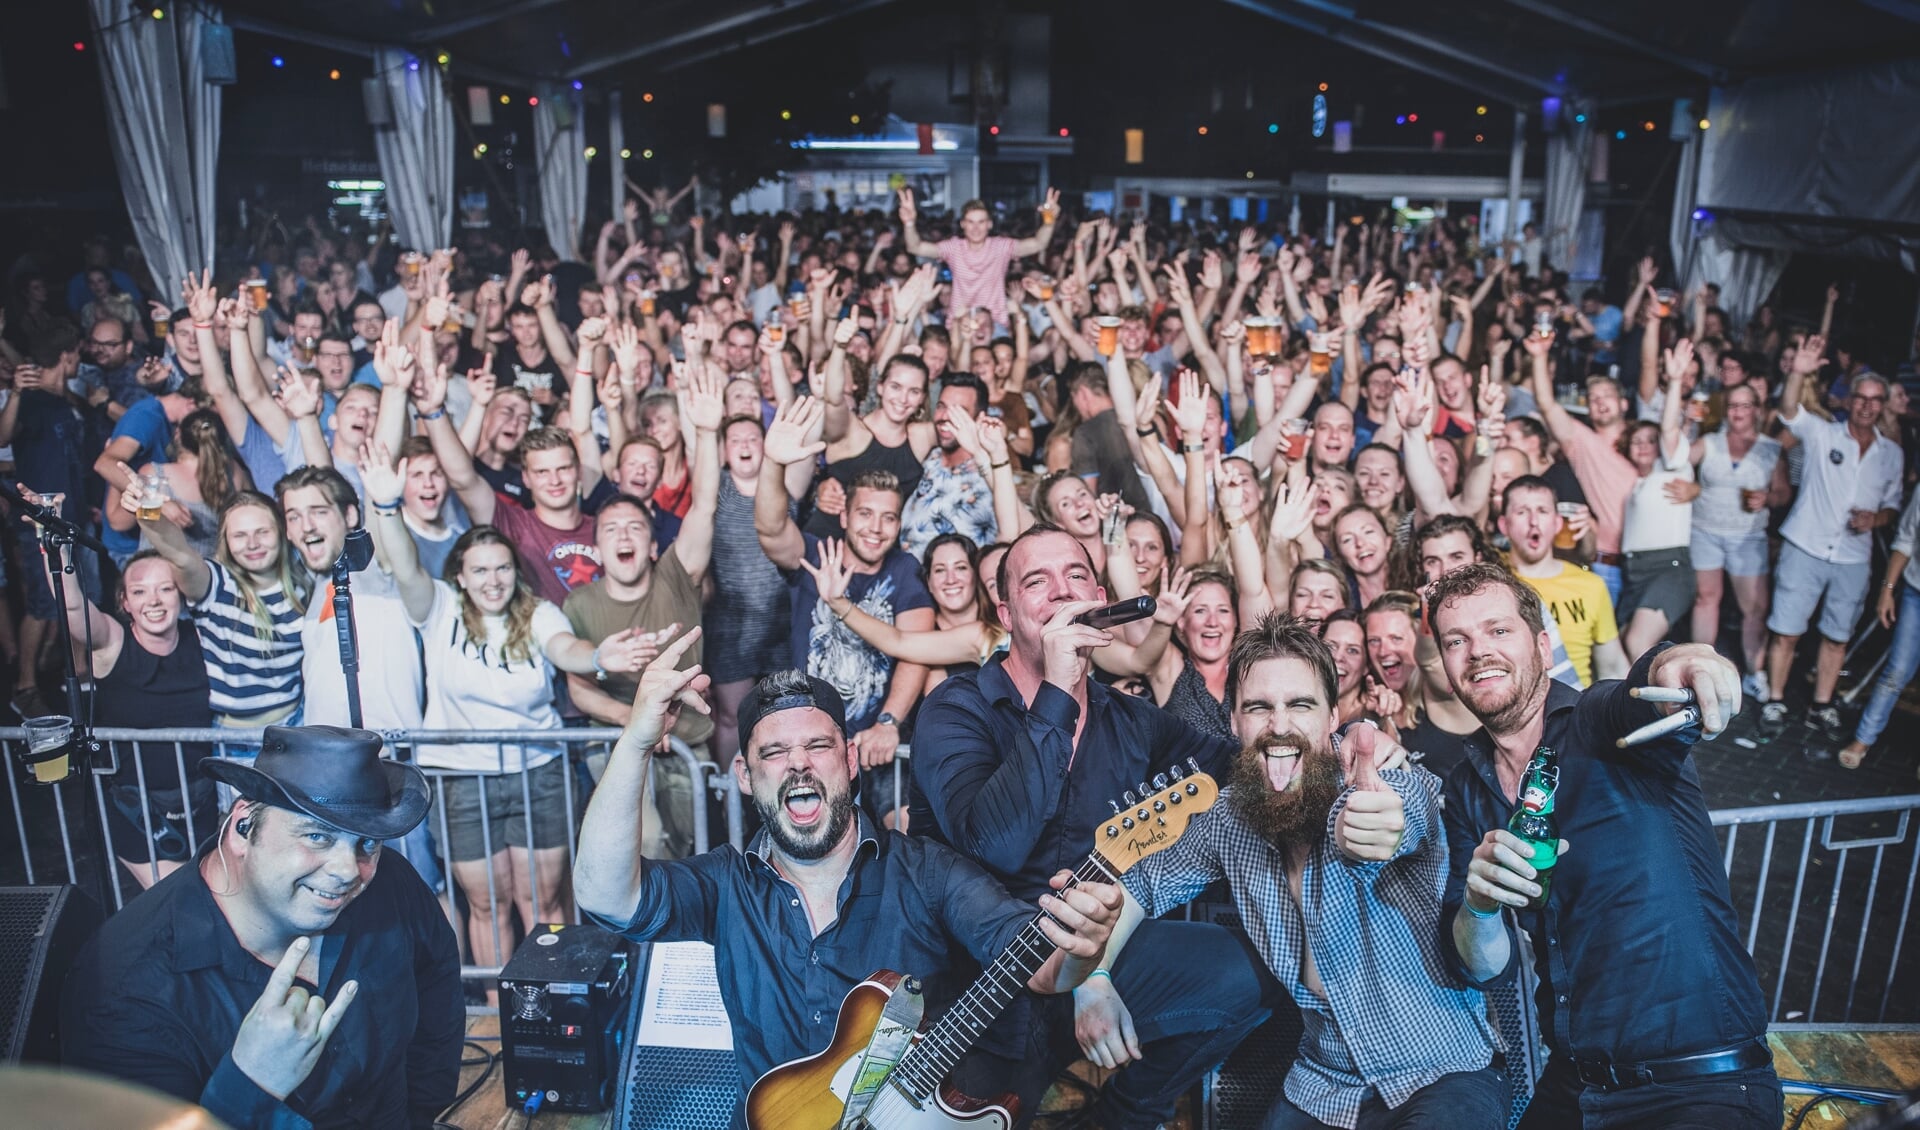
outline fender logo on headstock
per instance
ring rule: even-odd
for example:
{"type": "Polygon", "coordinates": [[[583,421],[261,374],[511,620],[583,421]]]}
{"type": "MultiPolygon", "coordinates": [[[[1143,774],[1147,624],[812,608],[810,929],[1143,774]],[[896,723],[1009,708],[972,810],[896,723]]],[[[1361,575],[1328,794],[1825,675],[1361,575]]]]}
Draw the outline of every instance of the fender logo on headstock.
{"type": "Polygon", "coordinates": [[[1137,790],[1124,793],[1125,807],[1112,801],[1113,815],[1101,826],[1094,851],[1116,875],[1127,871],[1133,864],[1174,844],[1184,832],[1191,817],[1206,811],[1218,797],[1218,787],[1211,777],[1194,767],[1186,773],[1173,769],[1171,784],[1165,775],[1157,776],[1150,786],[1142,783],[1137,790]]]}

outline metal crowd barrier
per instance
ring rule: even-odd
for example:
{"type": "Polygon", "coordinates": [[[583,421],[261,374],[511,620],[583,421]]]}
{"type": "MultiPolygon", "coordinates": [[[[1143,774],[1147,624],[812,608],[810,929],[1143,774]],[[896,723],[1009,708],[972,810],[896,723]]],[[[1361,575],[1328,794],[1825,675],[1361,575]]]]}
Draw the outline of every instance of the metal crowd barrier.
{"type": "Polygon", "coordinates": [[[1914,961],[1901,962],[1920,868],[1920,837],[1913,826],[1920,795],[1759,806],[1712,813],[1714,826],[1725,829],[1723,856],[1737,912],[1745,916],[1745,941],[1769,993],[1768,1020],[1773,1027],[1866,1023],[1920,1026],[1920,990],[1914,961]],[[1798,857],[1790,877],[1774,865],[1777,847],[1790,852],[1798,839],[1798,857]],[[1801,932],[1802,917],[1824,917],[1817,939],[1801,932]],[[1853,864],[1855,853],[1870,853],[1865,868],[1853,864]]]}
{"type": "MultiPolygon", "coordinates": [[[[1712,823],[1723,830],[1723,860],[1748,949],[1768,990],[1768,1017],[1774,1025],[1853,1023],[1920,1024],[1920,985],[1902,961],[1920,867],[1920,835],[1914,826],[1920,795],[1777,805],[1713,812],[1712,823]],[[1776,855],[1798,842],[1794,867],[1776,866],[1776,855]]],[[[185,783],[189,747],[205,743],[216,756],[252,756],[259,732],[220,730],[99,730],[96,735],[119,755],[97,769],[85,793],[85,819],[66,804],[70,787],[47,789],[27,783],[12,746],[25,740],[24,730],[0,729],[13,831],[0,839],[19,844],[19,859],[0,848],[0,883],[83,882],[82,855],[104,845],[115,859],[107,820],[110,784],[135,783],[142,797],[163,785],[149,780],[137,750],[163,745],[172,786],[185,783]],[[100,838],[82,847],[81,832],[100,838]]],[[[745,804],[728,765],[706,762],[675,738],[669,746],[695,783],[689,820],[695,852],[706,851],[714,839],[708,818],[708,798],[724,801],[727,839],[737,850],[746,846],[745,804]]],[[[618,729],[600,728],[540,732],[538,745],[565,750],[566,871],[571,871],[587,780],[574,770],[619,737],[618,729]]],[[[414,862],[447,878],[450,916],[465,943],[466,921],[455,900],[444,796],[451,780],[516,777],[523,805],[531,809],[531,770],[499,775],[424,768],[436,795],[427,827],[435,836],[435,858],[414,862]]],[[[443,743],[491,743],[501,750],[529,745],[527,731],[401,732],[386,734],[392,749],[409,759],[419,747],[443,743]]],[[[902,745],[892,768],[895,807],[906,806],[911,747],[902,745]]],[[[184,842],[196,846],[215,831],[186,804],[184,842]]],[[[540,880],[528,827],[527,887],[537,908],[540,880]]],[[[497,839],[484,805],[480,806],[484,852],[490,857],[497,839]]],[[[503,910],[490,866],[487,892],[498,932],[503,910]]],[[[124,869],[114,862],[111,901],[119,909],[124,869]]],[[[462,970],[470,979],[493,976],[498,967],[473,965],[462,970]]],[[[152,813],[143,807],[144,834],[153,841],[152,813]]],[[[496,932],[494,953],[505,954],[506,937],[496,932]]]]}

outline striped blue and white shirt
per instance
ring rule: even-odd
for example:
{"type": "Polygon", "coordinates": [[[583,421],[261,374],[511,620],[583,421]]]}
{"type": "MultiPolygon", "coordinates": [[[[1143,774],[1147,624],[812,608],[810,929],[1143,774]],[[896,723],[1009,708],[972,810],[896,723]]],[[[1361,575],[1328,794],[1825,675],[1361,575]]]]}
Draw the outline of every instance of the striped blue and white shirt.
{"type": "Polygon", "coordinates": [[[264,633],[254,613],[246,607],[231,571],[215,560],[206,561],[212,577],[206,595],[191,606],[204,653],[212,708],[216,715],[255,715],[299,704],[303,694],[302,663],[302,615],[279,587],[257,593],[269,616],[272,628],[264,633]]]}
{"type": "Polygon", "coordinates": [[[1501,1044],[1481,993],[1453,978],[1439,951],[1439,913],[1448,873],[1448,847],[1442,831],[1439,778],[1418,767],[1379,774],[1404,802],[1406,824],[1400,847],[1390,861],[1366,863],[1346,859],[1335,843],[1332,829],[1352,790],[1342,792],[1329,814],[1326,832],[1307,854],[1298,902],[1289,890],[1288,853],[1253,830],[1233,809],[1230,788],[1211,809],[1195,817],[1178,842],[1135,865],[1122,880],[1149,916],[1160,916],[1198,896],[1209,883],[1225,878],[1253,945],[1300,1008],[1305,1029],[1283,1089],[1291,1104],[1329,1126],[1354,1128],[1361,1104],[1374,1092],[1392,1109],[1446,1074],[1484,1070],[1501,1044]],[[1309,943],[1325,999],[1302,983],[1301,949],[1309,943]]]}

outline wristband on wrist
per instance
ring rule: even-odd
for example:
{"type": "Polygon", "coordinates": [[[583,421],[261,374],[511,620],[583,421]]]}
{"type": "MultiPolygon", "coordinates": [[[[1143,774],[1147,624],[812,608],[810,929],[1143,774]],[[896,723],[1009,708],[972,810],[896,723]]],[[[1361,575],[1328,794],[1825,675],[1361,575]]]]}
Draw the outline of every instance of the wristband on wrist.
{"type": "Polygon", "coordinates": [[[1204,442],[1182,442],[1180,451],[1184,454],[1193,454],[1204,453],[1205,447],[1204,442]]]}
{"type": "Polygon", "coordinates": [[[447,414],[445,408],[443,407],[429,412],[420,412],[416,414],[417,418],[422,421],[429,421],[444,418],[447,414]]]}
{"type": "Polygon", "coordinates": [[[371,509],[377,514],[385,516],[393,516],[398,513],[400,506],[399,501],[386,504],[375,502],[371,503],[371,509]]]}
{"type": "Polygon", "coordinates": [[[990,470],[996,470],[1010,466],[1010,460],[1004,460],[996,462],[990,462],[990,470]]]}
{"type": "Polygon", "coordinates": [[[1101,977],[1105,978],[1111,983],[1112,980],[1110,971],[1103,967],[1097,967],[1088,974],[1087,981],[1095,977],[1101,977]]]}
{"type": "Polygon", "coordinates": [[[1151,437],[1157,433],[1157,428],[1150,425],[1145,427],[1136,427],[1136,434],[1142,437],[1151,437]]]}
{"type": "Polygon", "coordinates": [[[193,321],[193,327],[197,330],[209,330],[213,329],[213,323],[207,322],[193,321]]]}
{"type": "Polygon", "coordinates": [[[1482,919],[1491,919],[1499,916],[1502,908],[1497,904],[1492,910],[1483,912],[1475,908],[1470,900],[1464,900],[1463,905],[1470,915],[1482,919]]]}

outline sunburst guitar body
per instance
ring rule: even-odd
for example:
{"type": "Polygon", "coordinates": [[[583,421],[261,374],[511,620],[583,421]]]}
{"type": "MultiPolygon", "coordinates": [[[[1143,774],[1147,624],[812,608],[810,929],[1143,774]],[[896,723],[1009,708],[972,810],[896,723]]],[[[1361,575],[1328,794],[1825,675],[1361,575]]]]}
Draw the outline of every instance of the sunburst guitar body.
{"type": "MultiPolygon", "coordinates": [[[[1031,921],[932,1028],[922,1029],[920,987],[914,979],[891,971],[877,971],[850,991],[840,1009],[831,1043],[819,1053],[781,1065],[758,1079],[747,1095],[745,1113],[748,1130],[1010,1130],[1018,1112],[1018,1098],[1008,1094],[991,1101],[969,1098],[945,1082],[949,1073],[1055,950],[1038,927],[1041,916],[1031,921]]],[[[1114,802],[1114,815],[1102,825],[1094,850],[1072,881],[1115,882],[1130,866],[1176,842],[1190,818],[1211,806],[1219,793],[1213,779],[1195,768],[1187,774],[1173,769],[1171,785],[1163,775],[1125,795],[1126,807],[1114,802]]]]}

